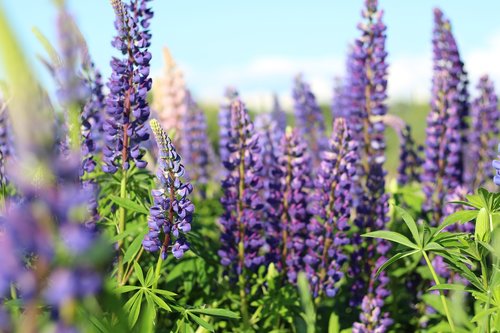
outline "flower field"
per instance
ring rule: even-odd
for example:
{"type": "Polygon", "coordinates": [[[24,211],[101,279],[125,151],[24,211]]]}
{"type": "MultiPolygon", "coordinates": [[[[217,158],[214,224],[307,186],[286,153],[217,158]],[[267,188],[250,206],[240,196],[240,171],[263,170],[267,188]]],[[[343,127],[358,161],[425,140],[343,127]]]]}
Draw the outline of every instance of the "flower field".
{"type": "Polygon", "coordinates": [[[500,169],[498,157],[500,111],[494,84],[487,72],[476,82],[470,82],[449,18],[437,7],[433,14],[431,98],[428,105],[388,104],[387,26],[378,0],[365,0],[354,39],[345,58],[345,76],[332,87],[332,106],[321,105],[304,74],[293,78],[293,110],[285,110],[277,96],[268,112],[251,112],[235,86],[221,91],[217,110],[197,100],[167,47],[162,54],[151,54],[154,0],[113,0],[115,36],[110,43],[116,54],[110,61],[111,76],[103,77],[66,2],[55,1],[57,41],[35,32],[46,53],[38,57],[53,82],[53,89],[42,84],[6,16],[0,7],[0,61],[5,78],[0,87],[0,332],[44,333],[103,332],[305,332],[352,333],[417,332],[500,332],[500,169]],[[151,58],[163,57],[164,67],[158,78],[151,74],[151,58]]]}

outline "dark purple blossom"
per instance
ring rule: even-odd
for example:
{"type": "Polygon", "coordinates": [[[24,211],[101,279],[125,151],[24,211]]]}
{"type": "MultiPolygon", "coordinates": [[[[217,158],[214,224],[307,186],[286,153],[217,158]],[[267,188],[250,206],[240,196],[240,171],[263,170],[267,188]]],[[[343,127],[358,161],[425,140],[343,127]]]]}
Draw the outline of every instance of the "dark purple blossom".
{"type": "Polygon", "coordinates": [[[149,31],[150,20],[153,16],[152,10],[147,7],[150,0],[133,0],[128,6],[120,1],[116,0],[112,2],[116,14],[115,27],[118,33],[111,44],[122,53],[123,59],[114,57],[111,62],[112,72],[108,85],[110,91],[106,101],[106,120],[103,126],[106,145],[103,150],[103,171],[114,174],[120,166],[123,170],[128,169],[132,160],[138,168],[144,168],[147,164],[143,159],[144,151],[140,144],[149,139],[149,134],[146,122],[149,118],[150,110],[146,97],[152,86],[152,81],[149,77],[151,54],[147,49],[150,45],[151,35],[149,31]]]}
{"type": "Polygon", "coordinates": [[[450,22],[443,18],[443,14],[439,9],[435,9],[434,14],[435,24],[433,36],[433,54],[434,69],[432,87],[431,110],[427,119],[425,160],[423,166],[423,173],[421,179],[423,183],[423,189],[426,199],[423,208],[430,216],[431,224],[438,224],[443,215],[442,207],[444,198],[448,189],[461,185],[464,180],[464,164],[463,151],[466,141],[466,119],[468,112],[467,76],[459,54],[456,42],[451,31],[450,22]]]}
{"type": "Polygon", "coordinates": [[[241,275],[245,269],[255,270],[265,262],[264,249],[265,240],[263,236],[263,226],[260,213],[263,207],[263,201],[260,197],[259,193],[262,188],[262,167],[258,137],[244,105],[240,100],[235,98],[231,105],[231,109],[229,119],[224,129],[227,133],[225,138],[221,138],[221,143],[226,151],[222,161],[227,173],[222,183],[223,193],[221,200],[224,211],[218,222],[222,225],[221,248],[218,252],[222,265],[227,266],[232,274],[241,275]]]}
{"type": "Polygon", "coordinates": [[[310,216],[307,210],[307,195],[312,186],[312,182],[310,178],[309,157],[306,144],[297,131],[287,130],[286,134],[276,141],[277,145],[272,154],[272,164],[267,177],[267,183],[268,187],[264,192],[266,203],[266,240],[269,247],[268,260],[275,263],[278,269],[284,272],[291,283],[296,283],[298,272],[304,270],[303,257],[306,251],[305,240],[308,234],[307,226],[310,216]]]}
{"type": "Polygon", "coordinates": [[[309,212],[314,216],[309,226],[312,235],[306,241],[308,249],[305,259],[306,263],[306,271],[315,298],[323,294],[329,297],[334,297],[338,290],[338,283],[344,275],[342,267],[348,258],[345,252],[345,246],[350,243],[346,233],[350,228],[349,220],[351,216],[352,200],[352,187],[357,177],[357,166],[359,162],[357,141],[352,140],[352,136],[344,118],[337,118],[334,123],[333,133],[329,143],[328,149],[322,152],[320,168],[315,181],[315,189],[310,200],[309,212]]]}
{"type": "Polygon", "coordinates": [[[170,247],[175,258],[180,259],[189,248],[189,244],[186,240],[185,235],[191,230],[191,226],[194,210],[194,206],[188,197],[194,187],[189,183],[184,183],[182,179],[184,175],[184,167],[181,162],[181,158],[177,153],[170,139],[166,133],[161,127],[158,121],[153,119],[150,123],[157,142],[159,153],[157,177],[161,186],[159,189],[152,190],[153,204],[150,208],[150,214],[148,218],[149,231],[145,236],[142,244],[145,250],[151,252],[156,252],[160,249],[160,254],[163,260],[167,258],[167,252],[170,247]]]}

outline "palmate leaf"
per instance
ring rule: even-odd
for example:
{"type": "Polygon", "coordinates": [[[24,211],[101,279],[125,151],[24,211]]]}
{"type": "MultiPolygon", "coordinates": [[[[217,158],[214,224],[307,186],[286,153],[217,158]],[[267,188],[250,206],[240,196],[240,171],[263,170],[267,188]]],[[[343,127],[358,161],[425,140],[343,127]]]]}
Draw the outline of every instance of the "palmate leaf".
{"type": "Polygon", "coordinates": [[[447,284],[443,283],[441,284],[432,286],[432,287],[428,289],[428,291],[441,290],[447,290],[462,291],[466,291],[466,286],[461,284],[447,284]]]}
{"type": "Polygon", "coordinates": [[[419,247],[421,247],[421,240],[416,222],[413,218],[407,211],[402,208],[398,206],[395,206],[396,210],[405,222],[411,233],[413,238],[419,247]]]}
{"type": "Polygon", "coordinates": [[[213,325],[212,325],[204,320],[200,317],[190,312],[187,312],[188,315],[190,319],[194,321],[197,324],[201,326],[207,330],[211,332],[214,332],[215,329],[214,329],[213,325]]]}
{"type": "Polygon", "coordinates": [[[125,252],[123,259],[123,263],[125,264],[132,260],[139,251],[142,245],[142,241],[144,238],[144,234],[139,234],[129,246],[125,252]]]}
{"type": "Polygon", "coordinates": [[[443,221],[435,230],[433,234],[434,235],[439,233],[447,227],[456,223],[461,222],[459,223],[464,223],[472,220],[476,218],[478,211],[476,210],[461,210],[463,211],[458,211],[446,217],[443,221]]]}
{"type": "Polygon", "coordinates": [[[490,230],[490,222],[489,215],[487,209],[483,207],[478,212],[476,220],[475,237],[477,239],[485,242],[488,243],[491,237],[490,230]]]}
{"type": "Polygon", "coordinates": [[[328,329],[328,333],[340,333],[340,329],[339,316],[334,313],[333,312],[330,316],[328,329]]]}
{"type": "Polygon", "coordinates": [[[143,272],[141,266],[136,262],[134,262],[134,270],[138,279],[142,286],[145,286],[145,282],[143,272]]]}
{"type": "Polygon", "coordinates": [[[399,233],[391,231],[374,231],[362,235],[362,237],[380,238],[383,239],[398,243],[407,247],[415,249],[419,249],[419,247],[415,244],[410,241],[407,237],[399,233]]]}
{"type": "Polygon", "coordinates": [[[384,264],[379,267],[376,273],[376,278],[380,275],[383,270],[384,270],[393,263],[403,258],[410,256],[419,252],[421,251],[419,249],[415,249],[417,250],[414,250],[406,252],[398,253],[385,262],[384,264]]]}

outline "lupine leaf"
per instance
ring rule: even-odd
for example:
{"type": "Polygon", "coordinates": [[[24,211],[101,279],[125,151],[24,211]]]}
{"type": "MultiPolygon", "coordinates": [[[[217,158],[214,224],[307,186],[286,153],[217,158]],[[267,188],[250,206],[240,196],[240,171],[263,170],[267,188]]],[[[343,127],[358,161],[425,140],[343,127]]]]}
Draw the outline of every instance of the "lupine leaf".
{"type": "Polygon", "coordinates": [[[395,207],[397,211],[406,224],[410,231],[413,237],[417,244],[417,245],[421,246],[421,241],[417,225],[414,219],[413,218],[407,211],[402,208],[398,206],[395,207]]]}
{"type": "Polygon", "coordinates": [[[402,252],[398,253],[389,259],[382,265],[378,268],[376,275],[377,278],[383,270],[384,270],[390,265],[398,260],[414,254],[419,252],[421,250],[415,250],[406,252],[402,252]]]}
{"type": "Polygon", "coordinates": [[[464,285],[460,284],[448,284],[442,283],[444,284],[435,285],[428,289],[428,291],[441,290],[448,290],[461,291],[465,291],[466,289],[466,287],[464,285]]]}
{"type": "Polygon", "coordinates": [[[139,234],[129,246],[125,252],[123,259],[123,263],[125,264],[132,260],[139,251],[141,247],[144,236],[143,234],[139,234]]]}
{"type": "Polygon", "coordinates": [[[339,318],[335,313],[332,313],[330,316],[328,329],[328,333],[340,333],[340,329],[339,318]]]}
{"type": "Polygon", "coordinates": [[[136,262],[134,262],[134,270],[138,279],[141,284],[141,285],[145,286],[145,282],[143,272],[141,266],[136,262]]]}
{"type": "Polygon", "coordinates": [[[489,224],[489,215],[486,209],[487,208],[481,208],[478,213],[477,215],[476,222],[475,235],[476,239],[487,242],[489,242],[490,229],[489,224]]]}
{"type": "Polygon", "coordinates": [[[130,309],[129,315],[128,320],[129,318],[129,324],[132,328],[135,325],[139,317],[140,312],[142,304],[143,294],[142,290],[137,293],[138,297],[133,303],[130,309]]]}
{"type": "Polygon", "coordinates": [[[169,312],[173,311],[172,310],[170,306],[164,301],[159,297],[153,293],[149,291],[148,291],[153,301],[160,307],[169,312]]]}
{"type": "Polygon", "coordinates": [[[120,206],[127,209],[127,210],[147,215],[149,214],[149,212],[146,208],[135,202],[127,198],[122,198],[117,196],[111,195],[109,197],[111,201],[120,206]]]}
{"type": "Polygon", "coordinates": [[[399,233],[391,231],[374,231],[362,235],[362,237],[366,237],[379,238],[395,242],[408,247],[415,249],[419,249],[419,247],[415,244],[410,241],[407,237],[399,233]]]}
{"type": "Polygon", "coordinates": [[[226,318],[230,318],[235,319],[240,318],[238,314],[234,312],[225,309],[221,309],[215,308],[216,309],[210,308],[206,308],[208,309],[190,309],[189,311],[193,313],[205,314],[206,315],[217,317],[226,318]]]}
{"type": "Polygon", "coordinates": [[[199,325],[211,332],[214,332],[214,328],[212,325],[196,315],[190,312],[187,312],[190,318],[199,325]]]}
{"type": "Polygon", "coordinates": [[[463,211],[458,211],[450,215],[444,219],[442,223],[438,226],[434,234],[436,234],[440,232],[447,227],[458,222],[464,223],[472,220],[477,217],[478,211],[476,210],[461,210],[463,211]]]}
{"type": "Polygon", "coordinates": [[[115,292],[120,293],[125,293],[142,288],[138,286],[124,285],[126,286],[121,286],[115,289],[115,292]]]}

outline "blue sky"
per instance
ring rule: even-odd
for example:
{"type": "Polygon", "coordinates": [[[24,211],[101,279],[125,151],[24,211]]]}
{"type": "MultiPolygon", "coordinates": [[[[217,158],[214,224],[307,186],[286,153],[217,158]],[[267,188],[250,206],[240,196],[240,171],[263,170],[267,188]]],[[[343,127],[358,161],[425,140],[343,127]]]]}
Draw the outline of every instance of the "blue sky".
{"type": "MultiPolygon", "coordinates": [[[[252,104],[266,105],[270,92],[277,91],[286,101],[289,97],[294,73],[303,72],[312,85],[320,99],[329,99],[333,77],[342,74],[346,47],[358,34],[356,25],[360,17],[363,0],[245,0],[234,1],[224,0],[156,0],[152,2],[156,17],[152,20],[153,52],[152,73],[159,73],[162,65],[161,47],[168,46],[174,57],[183,69],[189,86],[200,99],[217,101],[226,85],[236,85],[252,104]]],[[[454,33],[473,80],[486,71],[500,81],[500,22],[495,15],[500,12],[500,1],[492,0],[435,0],[380,0],[380,5],[384,10],[388,33],[387,47],[389,52],[390,74],[389,88],[392,99],[410,98],[417,99],[426,98],[430,80],[432,9],[438,5],[452,21],[454,33]]],[[[68,0],[70,7],[87,39],[92,56],[107,78],[109,71],[109,59],[115,52],[109,43],[113,35],[113,12],[108,0],[68,0]]],[[[54,24],[56,12],[51,0],[0,0],[28,55],[36,63],[35,54],[44,52],[31,32],[31,27],[36,26],[52,40],[56,41],[54,24]]],[[[36,64],[37,72],[47,81],[48,77],[40,65],[36,64]]]]}

